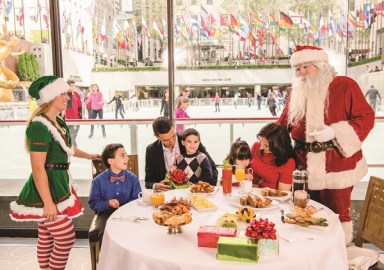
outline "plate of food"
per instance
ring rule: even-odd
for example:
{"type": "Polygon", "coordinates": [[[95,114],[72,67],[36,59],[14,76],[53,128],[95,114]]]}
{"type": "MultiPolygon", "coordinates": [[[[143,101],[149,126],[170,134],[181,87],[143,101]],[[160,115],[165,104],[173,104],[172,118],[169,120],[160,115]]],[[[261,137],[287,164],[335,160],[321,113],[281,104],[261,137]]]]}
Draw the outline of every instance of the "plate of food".
{"type": "Polygon", "coordinates": [[[249,207],[255,210],[271,210],[276,208],[280,205],[277,201],[273,200],[270,199],[261,195],[256,196],[251,194],[248,195],[236,197],[230,197],[229,200],[230,204],[236,207],[249,207]]]}
{"type": "Polygon", "coordinates": [[[191,195],[186,198],[186,199],[191,202],[192,206],[192,207],[198,211],[208,211],[217,210],[217,206],[209,200],[204,196],[198,195],[191,195]]]}
{"type": "Polygon", "coordinates": [[[218,191],[218,187],[212,186],[208,183],[203,181],[199,181],[195,184],[193,184],[188,188],[188,192],[193,195],[203,195],[201,196],[207,195],[211,195],[218,191]]]}
{"type": "Polygon", "coordinates": [[[320,230],[328,230],[334,224],[335,214],[324,211],[323,210],[319,211],[313,206],[309,206],[305,209],[295,207],[294,211],[285,214],[284,220],[285,224],[295,226],[299,226],[304,228],[320,230]]]}
{"type": "Polygon", "coordinates": [[[265,188],[256,188],[250,193],[256,195],[257,197],[260,193],[263,197],[264,196],[273,200],[281,201],[285,201],[291,198],[292,198],[292,192],[290,191],[285,191],[274,189],[267,187],[265,188]]]}

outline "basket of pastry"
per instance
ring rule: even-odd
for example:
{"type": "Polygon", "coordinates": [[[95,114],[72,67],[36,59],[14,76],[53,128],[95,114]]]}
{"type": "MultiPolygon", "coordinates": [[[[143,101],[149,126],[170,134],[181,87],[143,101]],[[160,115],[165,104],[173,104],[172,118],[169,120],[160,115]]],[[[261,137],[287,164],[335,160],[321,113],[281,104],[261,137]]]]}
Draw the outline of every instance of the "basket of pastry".
{"type": "Polygon", "coordinates": [[[316,208],[312,206],[309,206],[305,208],[297,207],[299,206],[294,206],[294,212],[291,212],[286,214],[284,219],[285,223],[291,224],[295,224],[303,227],[316,226],[324,227],[328,227],[328,221],[326,218],[318,216],[314,216],[317,212],[316,208]]]}
{"type": "Polygon", "coordinates": [[[264,208],[271,204],[272,200],[266,197],[258,195],[248,194],[250,195],[242,196],[240,198],[240,204],[243,206],[247,206],[247,205],[253,208],[264,208]]]}
{"type": "Polygon", "coordinates": [[[190,211],[191,205],[190,201],[180,198],[178,199],[174,198],[169,202],[165,203],[159,207],[159,211],[153,213],[152,217],[155,223],[162,226],[168,226],[168,233],[172,234],[183,233],[181,226],[188,224],[192,221],[192,214],[190,211]]]}
{"type": "Polygon", "coordinates": [[[190,186],[189,191],[192,193],[198,193],[207,194],[212,193],[215,191],[215,187],[210,185],[209,183],[202,181],[198,181],[197,183],[190,186]]]}

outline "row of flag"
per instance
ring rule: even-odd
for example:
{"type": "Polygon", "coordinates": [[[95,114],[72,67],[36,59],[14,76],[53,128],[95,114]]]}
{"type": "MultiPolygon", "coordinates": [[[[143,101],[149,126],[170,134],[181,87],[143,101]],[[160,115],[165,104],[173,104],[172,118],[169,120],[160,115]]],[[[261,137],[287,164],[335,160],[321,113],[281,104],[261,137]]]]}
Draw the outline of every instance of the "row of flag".
{"type": "Polygon", "coordinates": [[[43,15],[42,13],[42,7],[40,1],[42,0],[34,0],[36,4],[34,10],[34,14],[30,14],[29,10],[27,13],[29,14],[26,14],[24,5],[24,1],[21,1],[20,6],[16,7],[15,6],[14,0],[0,0],[0,8],[2,12],[3,17],[8,17],[10,16],[12,11],[14,12],[15,18],[17,15],[17,20],[20,27],[23,27],[25,23],[25,17],[28,16],[33,16],[33,17],[36,23],[42,19],[44,20],[46,29],[47,28],[49,28],[49,7],[47,1],[48,0],[44,0],[45,7],[43,15]]]}

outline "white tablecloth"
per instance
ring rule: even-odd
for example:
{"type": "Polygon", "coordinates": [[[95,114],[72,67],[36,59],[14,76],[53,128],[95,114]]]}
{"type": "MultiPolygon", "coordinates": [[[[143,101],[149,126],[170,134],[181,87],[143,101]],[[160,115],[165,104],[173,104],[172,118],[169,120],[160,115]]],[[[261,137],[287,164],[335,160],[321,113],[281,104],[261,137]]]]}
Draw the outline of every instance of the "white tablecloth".
{"type": "MultiPolygon", "coordinates": [[[[190,224],[183,226],[184,232],[178,235],[167,234],[167,227],[160,226],[154,223],[152,219],[153,208],[149,205],[142,205],[137,200],[123,206],[116,211],[107,222],[101,249],[98,269],[105,270],[118,270],[122,269],[143,270],[174,270],[183,269],[187,270],[248,269],[269,270],[288,269],[292,270],[301,269],[321,270],[334,269],[341,270],[348,269],[348,263],[343,230],[337,217],[327,208],[321,211],[329,215],[331,222],[330,227],[324,230],[311,228],[304,228],[296,225],[284,224],[280,221],[280,208],[290,212],[290,204],[282,203],[275,210],[263,211],[255,211],[276,224],[277,231],[280,236],[286,238],[296,238],[313,237],[318,239],[290,243],[280,238],[280,252],[279,256],[261,257],[258,263],[251,263],[216,260],[216,248],[202,248],[197,246],[197,232],[200,226],[209,224],[223,212],[235,212],[237,208],[229,203],[228,198],[223,196],[221,189],[215,194],[207,198],[218,206],[218,211],[202,212],[192,210],[193,220],[190,224]],[[147,217],[148,220],[137,222],[126,220],[122,221],[114,220],[112,217],[137,215],[147,217]]],[[[185,197],[189,195],[187,190],[175,190],[164,193],[167,201],[175,197],[185,197]]],[[[312,200],[310,204],[320,207],[321,206],[312,200]]],[[[235,188],[233,195],[237,192],[235,188]]]]}

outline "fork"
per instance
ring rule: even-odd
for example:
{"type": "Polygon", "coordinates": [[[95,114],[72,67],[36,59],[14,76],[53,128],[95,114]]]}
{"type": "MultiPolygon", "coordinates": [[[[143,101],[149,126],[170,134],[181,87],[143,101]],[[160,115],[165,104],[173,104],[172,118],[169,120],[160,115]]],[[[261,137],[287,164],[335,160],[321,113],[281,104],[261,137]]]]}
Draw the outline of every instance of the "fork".
{"type": "Polygon", "coordinates": [[[290,243],[292,242],[296,242],[310,240],[316,240],[318,239],[314,237],[298,238],[292,238],[288,239],[281,236],[278,237],[290,243]]]}

